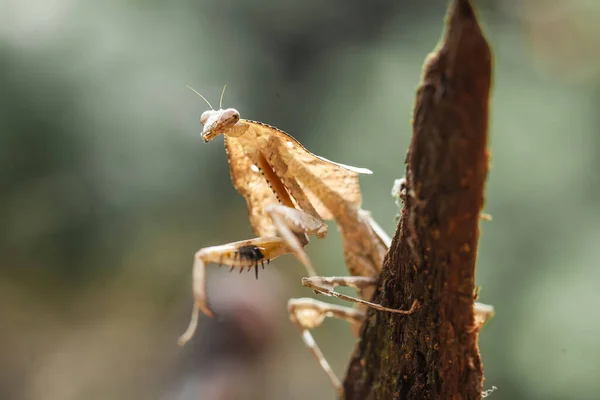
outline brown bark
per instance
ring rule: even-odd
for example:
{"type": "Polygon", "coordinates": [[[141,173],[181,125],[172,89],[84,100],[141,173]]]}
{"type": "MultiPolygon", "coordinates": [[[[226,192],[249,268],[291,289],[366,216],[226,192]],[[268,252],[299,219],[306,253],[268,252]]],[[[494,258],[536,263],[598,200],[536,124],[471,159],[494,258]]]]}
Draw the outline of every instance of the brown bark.
{"type": "Polygon", "coordinates": [[[400,222],[384,264],[384,269],[374,301],[393,308],[408,309],[416,298],[421,306],[413,315],[406,316],[370,310],[344,383],[346,399],[481,399],[483,379],[483,368],[479,354],[473,310],[474,296],[474,274],[477,251],[479,215],[484,203],[483,191],[488,168],[487,138],[489,93],[491,84],[491,51],[481,31],[469,0],[453,0],[449,7],[445,34],[436,52],[430,55],[425,63],[422,81],[417,92],[413,122],[413,137],[406,161],[407,192],[400,222]]]}

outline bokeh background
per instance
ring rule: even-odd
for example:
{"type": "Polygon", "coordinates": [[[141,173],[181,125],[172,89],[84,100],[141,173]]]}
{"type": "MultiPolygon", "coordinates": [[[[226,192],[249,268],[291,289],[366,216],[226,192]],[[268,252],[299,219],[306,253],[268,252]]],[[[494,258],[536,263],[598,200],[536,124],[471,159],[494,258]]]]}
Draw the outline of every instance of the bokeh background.
{"type": "MultiPolygon", "coordinates": [[[[198,248],[252,237],[244,201],[231,186],[221,137],[205,146],[200,139],[199,116],[208,106],[185,86],[192,85],[216,106],[224,84],[228,84],[223,106],[237,108],[245,118],[266,122],[292,134],[313,152],[336,161],[372,169],[375,175],[361,177],[365,206],[391,235],[398,211],[389,193],[394,179],[404,174],[403,162],[411,135],[410,118],[422,63],[440,37],[447,1],[332,0],[272,1],[197,0],[153,1],[1,0],[0,9],[0,399],[331,399],[335,392],[286,317],[287,298],[313,295],[299,284],[305,271],[293,257],[279,258],[255,281],[253,273],[231,274],[211,267],[210,289],[215,308],[227,317],[221,322],[202,318],[201,331],[191,344],[180,350],[175,341],[187,326],[191,305],[191,261],[198,248]]],[[[483,330],[480,341],[486,376],[485,388],[497,387],[492,399],[597,399],[600,392],[600,313],[600,245],[600,136],[596,130],[600,120],[600,3],[592,0],[506,0],[476,1],[485,32],[494,49],[495,65],[490,138],[492,165],[486,191],[486,209],[495,219],[483,223],[477,271],[482,301],[495,305],[498,314],[483,330]]],[[[338,374],[342,377],[355,340],[344,322],[331,320],[314,334],[338,374]]],[[[323,275],[345,274],[339,237],[332,223],[326,240],[313,240],[306,250],[323,275]]]]}

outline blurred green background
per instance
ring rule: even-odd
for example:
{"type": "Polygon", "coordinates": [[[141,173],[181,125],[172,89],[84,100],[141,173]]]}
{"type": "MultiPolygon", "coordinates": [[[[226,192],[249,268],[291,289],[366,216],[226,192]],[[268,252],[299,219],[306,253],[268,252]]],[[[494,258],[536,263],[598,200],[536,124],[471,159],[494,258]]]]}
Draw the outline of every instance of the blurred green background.
{"type": "MultiPolygon", "coordinates": [[[[390,195],[392,181],[404,173],[403,163],[411,134],[410,117],[423,60],[439,40],[447,1],[333,0],[272,1],[210,0],[142,1],[2,0],[0,8],[0,399],[331,399],[335,392],[286,317],[287,298],[313,295],[299,284],[305,270],[292,256],[273,262],[256,282],[253,273],[231,275],[212,267],[209,285],[216,309],[229,317],[224,323],[203,319],[195,342],[180,350],[175,341],[187,326],[191,305],[191,262],[197,249],[252,237],[244,201],[232,187],[221,138],[207,145],[201,143],[199,116],[208,106],[185,86],[192,85],[216,106],[224,84],[228,84],[223,106],[237,108],[245,118],[266,122],[287,131],[315,153],[336,161],[372,169],[375,175],[361,177],[364,205],[391,235],[397,210],[390,195]]],[[[527,0],[487,1],[475,1],[495,58],[490,139],[492,165],[486,191],[486,212],[493,214],[493,222],[483,222],[477,273],[481,301],[495,305],[497,314],[480,335],[487,389],[497,387],[491,399],[597,399],[600,388],[599,304],[600,256],[600,136],[597,131],[600,115],[600,3],[592,1],[527,0]]],[[[343,376],[355,340],[344,322],[331,320],[314,333],[338,375],[343,376]]],[[[320,274],[345,274],[339,237],[333,225],[326,240],[313,240],[307,250],[320,274]]]]}

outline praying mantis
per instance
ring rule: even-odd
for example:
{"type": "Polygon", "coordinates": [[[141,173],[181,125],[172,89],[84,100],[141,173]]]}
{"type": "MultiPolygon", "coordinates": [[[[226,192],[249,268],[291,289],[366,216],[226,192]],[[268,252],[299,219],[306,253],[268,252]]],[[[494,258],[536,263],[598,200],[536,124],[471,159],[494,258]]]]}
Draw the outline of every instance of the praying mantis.
{"type": "MultiPolygon", "coordinates": [[[[249,211],[250,222],[257,237],[250,239],[201,249],[194,255],[193,284],[194,303],[190,324],[178,341],[181,346],[190,340],[196,330],[199,311],[211,317],[216,315],[208,304],[206,284],[206,267],[210,262],[249,270],[253,268],[258,278],[258,267],[284,254],[294,254],[305,267],[310,277],[302,278],[302,284],[318,293],[355,303],[355,308],[331,304],[310,298],[295,298],[288,301],[289,319],[299,328],[302,339],[329,377],[339,397],[343,396],[342,383],[333,371],[310,332],[321,325],[326,317],[340,318],[350,323],[354,334],[358,335],[368,307],[401,315],[411,315],[419,306],[415,298],[409,310],[392,309],[370,301],[375,289],[391,239],[373,219],[368,211],[361,209],[361,194],[358,182],[358,174],[372,174],[370,170],[336,163],[311,153],[294,138],[281,130],[260,122],[242,119],[239,112],[233,108],[214,110],[203,96],[194,91],[206,101],[211,109],[202,114],[200,120],[203,126],[202,139],[206,144],[219,135],[224,135],[232,182],[237,191],[245,198],[249,211]],[[324,220],[334,220],[342,237],[344,258],[350,277],[319,277],[304,250],[311,235],[324,239],[328,228],[324,220]],[[347,286],[356,289],[356,298],[335,291],[336,286],[347,286]]],[[[493,307],[475,303],[475,313],[481,325],[493,315],[493,307]]]]}

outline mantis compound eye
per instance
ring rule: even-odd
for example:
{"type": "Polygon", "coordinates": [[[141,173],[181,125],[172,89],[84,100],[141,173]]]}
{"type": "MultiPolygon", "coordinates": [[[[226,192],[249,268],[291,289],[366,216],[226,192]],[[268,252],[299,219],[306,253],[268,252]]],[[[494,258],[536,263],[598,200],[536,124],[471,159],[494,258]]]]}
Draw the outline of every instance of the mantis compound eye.
{"type": "Polygon", "coordinates": [[[214,111],[212,110],[206,110],[208,111],[203,112],[200,118],[200,121],[202,125],[206,125],[207,122],[209,118],[213,115],[214,111]]]}
{"type": "Polygon", "coordinates": [[[228,125],[234,125],[238,122],[240,118],[240,114],[239,113],[236,109],[230,108],[229,109],[223,110],[219,119],[219,122],[228,125]]]}

